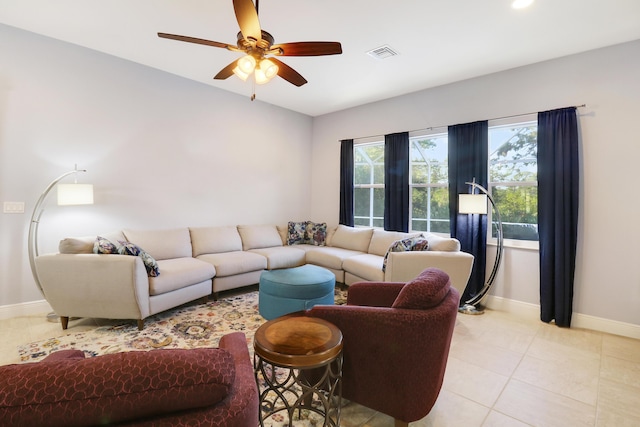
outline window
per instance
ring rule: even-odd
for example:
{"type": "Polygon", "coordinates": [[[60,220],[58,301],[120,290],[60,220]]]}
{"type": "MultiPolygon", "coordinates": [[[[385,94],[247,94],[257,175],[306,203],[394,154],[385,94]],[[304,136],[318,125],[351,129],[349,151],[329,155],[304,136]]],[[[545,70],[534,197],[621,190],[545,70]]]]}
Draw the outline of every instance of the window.
{"type": "Polygon", "coordinates": [[[410,227],[412,231],[425,231],[450,234],[449,217],[448,172],[447,158],[448,148],[448,137],[446,133],[414,137],[410,138],[410,227]]]}
{"type": "Polygon", "coordinates": [[[384,141],[354,145],[354,226],[378,227],[383,228],[384,222],[384,141]]]}
{"type": "MultiPolygon", "coordinates": [[[[499,210],[503,224],[503,233],[505,239],[532,241],[538,241],[537,222],[537,204],[538,200],[537,183],[537,121],[516,124],[493,126],[489,128],[489,189],[499,210]]],[[[492,227],[491,237],[496,237],[495,222],[492,227]]]]}

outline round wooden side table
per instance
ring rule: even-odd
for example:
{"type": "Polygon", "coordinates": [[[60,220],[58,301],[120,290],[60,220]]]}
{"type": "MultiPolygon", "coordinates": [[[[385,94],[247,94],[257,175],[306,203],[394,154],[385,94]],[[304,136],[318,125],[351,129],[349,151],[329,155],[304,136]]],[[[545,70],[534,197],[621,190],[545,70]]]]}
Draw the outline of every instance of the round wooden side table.
{"type": "Polygon", "coordinates": [[[260,393],[260,425],[264,427],[264,422],[275,415],[281,417],[280,412],[287,412],[290,427],[293,425],[296,410],[299,419],[303,411],[308,411],[310,417],[314,413],[322,418],[324,427],[339,427],[342,384],[342,350],[343,346],[342,333],[335,325],[322,319],[304,316],[301,312],[296,312],[268,321],[256,331],[254,339],[254,370],[260,393]]]}

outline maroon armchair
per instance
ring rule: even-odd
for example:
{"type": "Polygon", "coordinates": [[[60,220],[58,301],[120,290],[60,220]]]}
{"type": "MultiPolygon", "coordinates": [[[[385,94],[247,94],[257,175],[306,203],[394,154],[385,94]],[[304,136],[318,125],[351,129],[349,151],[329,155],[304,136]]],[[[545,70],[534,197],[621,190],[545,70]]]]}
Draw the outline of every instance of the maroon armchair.
{"type": "Polygon", "coordinates": [[[396,418],[396,426],[405,426],[426,416],[434,405],[441,389],[460,298],[459,293],[451,285],[448,275],[439,269],[430,268],[425,270],[415,279],[406,283],[384,282],[357,282],[349,287],[346,306],[316,306],[306,311],[306,315],[325,319],[335,324],[343,332],[343,397],[396,418]]]}
{"type": "Polygon", "coordinates": [[[146,352],[126,352],[86,358],[81,350],[66,350],[53,353],[40,362],[0,366],[0,425],[5,426],[77,426],[100,425],[137,426],[211,426],[238,427],[256,426],[258,422],[258,393],[244,333],[236,332],[222,337],[218,348],[153,350],[146,352]]]}

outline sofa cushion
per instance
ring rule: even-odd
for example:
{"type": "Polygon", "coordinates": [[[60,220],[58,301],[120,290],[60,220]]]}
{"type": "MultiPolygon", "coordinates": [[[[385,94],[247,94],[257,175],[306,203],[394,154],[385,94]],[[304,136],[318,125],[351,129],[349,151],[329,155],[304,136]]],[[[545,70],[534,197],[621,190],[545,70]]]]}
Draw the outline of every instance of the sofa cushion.
{"type": "Polygon", "coordinates": [[[361,252],[367,252],[373,232],[373,228],[358,228],[339,225],[336,230],[331,239],[331,246],[361,252]]]}
{"type": "Polygon", "coordinates": [[[149,277],[149,295],[158,295],[203,282],[214,277],[216,273],[215,266],[201,260],[189,257],[190,258],[178,258],[162,260],[157,261],[162,274],[156,277],[149,277]]]}
{"type": "Polygon", "coordinates": [[[225,277],[267,269],[267,259],[263,256],[252,252],[238,251],[227,252],[212,254],[204,254],[197,257],[197,259],[211,264],[215,267],[216,277],[225,277]]]}
{"type": "MultiPolygon", "coordinates": [[[[142,260],[148,275],[148,276],[153,277],[159,276],[160,272],[157,262],[154,258],[141,248],[132,242],[128,242],[120,240],[116,249],[118,254],[122,255],[139,256],[142,260]]],[[[107,253],[113,253],[112,251],[107,253]]]]}
{"type": "Polygon", "coordinates": [[[235,381],[236,371],[233,357],[227,350],[216,348],[195,349],[164,349],[145,352],[124,352],[89,358],[81,358],[73,354],[68,357],[57,357],[40,362],[0,366],[0,419],[3,425],[25,425],[33,426],[50,425],[71,426],[108,424],[160,415],[185,410],[215,405],[227,398],[235,381]]]}
{"type": "Polygon", "coordinates": [[[394,308],[417,309],[427,309],[436,306],[445,298],[449,291],[451,284],[448,275],[442,270],[435,268],[428,268],[417,277],[404,286],[396,298],[392,306],[394,308]]]}
{"type": "Polygon", "coordinates": [[[382,265],[382,272],[386,271],[386,266],[388,257],[390,252],[420,251],[424,251],[428,250],[429,246],[429,242],[423,237],[419,236],[420,237],[412,237],[399,240],[393,243],[385,254],[382,265]]]}
{"type": "Polygon", "coordinates": [[[374,229],[369,247],[367,253],[373,254],[381,256],[385,256],[385,255],[392,244],[397,241],[407,238],[421,236],[421,233],[408,233],[389,231],[378,229],[374,229]]]}
{"type": "Polygon", "coordinates": [[[117,245],[109,240],[100,236],[97,236],[94,243],[92,252],[96,254],[117,254],[119,253],[117,245]]]}
{"type": "Polygon", "coordinates": [[[381,268],[382,266],[383,258],[377,255],[369,254],[362,254],[346,258],[342,264],[343,270],[366,281],[373,281],[380,282],[384,281],[384,274],[381,268]]]}
{"type": "Polygon", "coordinates": [[[424,236],[429,242],[429,250],[433,251],[437,251],[456,252],[461,250],[459,239],[443,237],[432,233],[425,232],[424,236]]]}
{"type": "Polygon", "coordinates": [[[154,258],[158,260],[187,257],[192,257],[192,251],[190,235],[188,228],[180,228],[176,229],[154,230],[124,230],[124,235],[129,242],[134,242],[141,247],[154,258]]]}
{"type": "MultiPolygon", "coordinates": [[[[59,242],[59,252],[62,254],[77,254],[81,253],[88,254],[95,253],[93,250],[96,238],[95,234],[94,236],[72,237],[65,238],[59,242]]],[[[121,231],[115,231],[117,232],[102,233],[100,236],[112,242],[116,242],[119,240],[126,240],[121,231]]]]}
{"type": "Polygon", "coordinates": [[[242,250],[242,242],[236,226],[219,226],[217,227],[201,227],[189,228],[194,257],[204,254],[229,252],[242,250]]]}
{"type": "Polygon", "coordinates": [[[282,246],[282,241],[275,225],[239,225],[237,228],[242,240],[242,249],[245,250],[265,248],[269,247],[282,246]]]}
{"type": "Polygon", "coordinates": [[[249,250],[250,252],[259,254],[267,259],[267,269],[270,270],[276,269],[297,267],[305,264],[305,251],[296,247],[282,246],[274,247],[249,250]]]}
{"type": "Polygon", "coordinates": [[[323,222],[324,223],[317,223],[310,221],[307,222],[305,237],[305,243],[310,244],[316,246],[326,246],[327,228],[327,224],[323,222]]]}
{"type": "Polygon", "coordinates": [[[362,254],[362,252],[336,247],[331,247],[326,246],[322,247],[316,247],[306,250],[306,262],[312,264],[335,270],[343,270],[343,262],[346,258],[362,254]]]}
{"type": "Polygon", "coordinates": [[[289,221],[287,225],[287,233],[286,244],[288,245],[303,244],[308,243],[306,235],[307,233],[307,227],[308,221],[297,222],[293,221],[289,221]]]}

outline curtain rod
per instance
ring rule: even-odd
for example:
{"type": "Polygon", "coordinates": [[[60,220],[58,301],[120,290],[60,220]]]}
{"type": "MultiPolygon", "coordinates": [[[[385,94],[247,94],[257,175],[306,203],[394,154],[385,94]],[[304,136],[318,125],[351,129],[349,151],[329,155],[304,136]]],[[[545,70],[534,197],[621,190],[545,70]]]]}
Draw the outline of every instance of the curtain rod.
{"type": "MultiPolygon", "coordinates": [[[[539,112],[531,112],[527,113],[524,113],[506,116],[496,118],[486,119],[489,121],[499,120],[518,117],[525,116],[533,114],[537,114],[539,112]]],[[[439,126],[433,126],[414,130],[410,130],[409,133],[414,132],[425,130],[432,130],[442,128],[446,128],[451,125],[441,125],[439,126]]],[[[377,138],[385,135],[372,135],[363,137],[353,138],[354,141],[360,139],[377,138]]],[[[580,105],[575,105],[572,107],[578,108],[582,108],[586,107],[586,104],[582,104],[580,105]]],[[[562,107],[565,108],[571,108],[569,107],[562,107]]],[[[558,109],[560,108],[555,108],[558,109]]],[[[550,110],[545,110],[548,111],[550,110]]]]}

